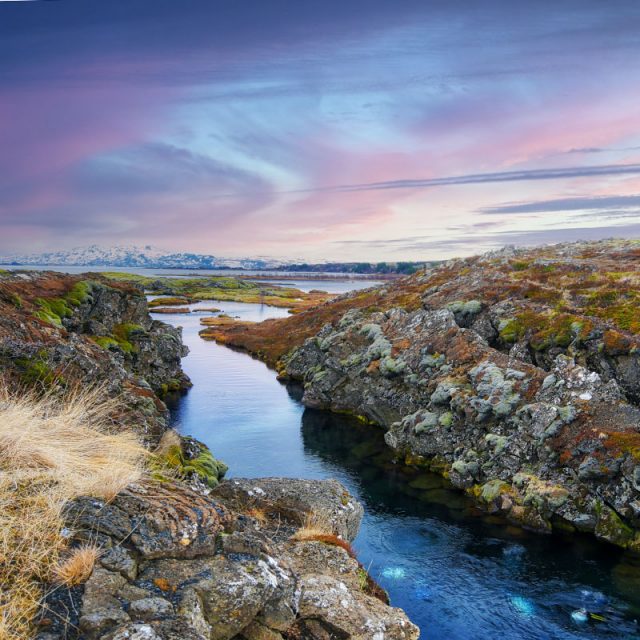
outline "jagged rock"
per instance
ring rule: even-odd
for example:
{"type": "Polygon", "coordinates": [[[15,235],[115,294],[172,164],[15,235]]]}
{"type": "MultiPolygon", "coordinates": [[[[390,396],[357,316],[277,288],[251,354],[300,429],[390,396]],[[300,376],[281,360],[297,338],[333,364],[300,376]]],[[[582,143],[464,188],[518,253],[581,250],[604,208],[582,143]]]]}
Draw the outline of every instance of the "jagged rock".
{"type": "Polygon", "coordinates": [[[183,485],[153,482],[143,485],[132,485],[122,492],[110,503],[92,498],[81,498],[71,503],[67,509],[67,519],[77,527],[82,527],[112,537],[118,541],[127,539],[138,554],[145,559],[166,557],[187,558],[214,553],[217,534],[223,531],[228,519],[226,509],[183,485]]]}
{"type": "Polygon", "coordinates": [[[132,602],[129,608],[129,615],[133,620],[148,621],[169,616],[174,612],[173,606],[170,602],[163,598],[157,597],[151,597],[149,598],[143,598],[132,602]]]}
{"type": "Polygon", "coordinates": [[[99,385],[106,395],[120,398],[113,419],[124,429],[135,429],[150,444],[155,443],[167,425],[168,411],[160,397],[169,391],[178,391],[191,385],[181,368],[181,358],[187,353],[179,329],[154,320],[149,316],[146,300],[141,290],[131,286],[110,281],[97,274],[74,276],[50,272],[13,273],[0,276],[0,366],[9,382],[18,385],[44,387],[51,390],[99,385]]]}
{"type": "Polygon", "coordinates": [[[330,536],[327,541],[293,541],[289,535],[306,522],[307,512],[314,512],[349,540],[356,536],[363,509],[337,481],[307,481],[277,478],[224,481],[208,496],[175,481],[132,487],[107,504],[86,498],[77,499],[66,511],[67,522],[75,528],[77,540],[85,539],[88,532],[106,548],[100,562],[84,586],[79,622],[80,636],[67,635],[64,639],[111,640],[282,640],[293,636],[314,640],[329,638],[333,632],[346,639],[382,638],[412,640],[420,634],[401,611],[390,607],[380,599],[363,567],[342,546],[347,542],[330,536]],[[256,508],[258,503],[268,507],[272,518],[261,523],[243,514],[256,508]],[[183,531],[189,532],[189,544],[184,543],[183,531]]]}
{"type": "Polygon", "coordinates": [[[138,563],[131,553],[126,549],[119,545],[109,549],[100,556],[100,564],[107,569],[111,571],[116,571],[129,580],[136,579],[138,563]]]}
{"type": "Polygon", "coordinates": [[[336,534],[348,541],[355,539],[364,512],[362,507],[335,479],[321,482],[297,479],[291,479],[284,484],[280,478],[244,479],[235,478],[222,484],[213,491],[212,495],[235,507],[248,504],[275,511],[299,526],[303,525],[311,514],[332,523],[336,534]]]}
{"type": "Polygon", "coordinates": [[[547,533],[553,525],[590,531],[601,538],[632,550],[640,544],[640,523],[634,505],[640,503],[640,473],[634,473],[640,453],[640,325],[633,319],[638,285],[637,248],[633,243],[606,242],[569,245],[543,250],[525,250],[454,261],[380,289],[341,297],[317,310],[324,323],[316,335],[303,333],[319,322],[308,316],[264,323],[237,336],[231,328],[223,337],[227,343],[262,351],[266,342],[297,347],[280,355],[285,376],[304,382],[303,401],[307,406],[354,414],[387,428],[385,442],[396,451],[399,461],[433,468],[484,506],[528,527],[547,533]],[[610,505],[619,520],[619,526],[597,504],[610,505]],[[533,479],[519,484],[517,478],[525,471],[533,479]],[[491,496],[487,487],[501,487],[499,495],[491,496]],[[544,275],[558,273],[559,283],[544,275]],[[618,282],[624,265],[623,286],[618,282]]]}
{"type": "Polygon", "coordinates": [[[348,588],[346,584],[340,580],[326,575],[306,575],[302,582],[302,595],[300,605],[301,628],[316,634],[310,637],[323,637],[318,631],[332,634],[324,637],[343,637],[355,640],[408,640],[417,638],[419,633],[416,627],[407,621],[405,616],[400,610],[389,609],[376,599],[348,588]],[[384,616],[377,615],[379,609],[385,609],[384,616]]]}

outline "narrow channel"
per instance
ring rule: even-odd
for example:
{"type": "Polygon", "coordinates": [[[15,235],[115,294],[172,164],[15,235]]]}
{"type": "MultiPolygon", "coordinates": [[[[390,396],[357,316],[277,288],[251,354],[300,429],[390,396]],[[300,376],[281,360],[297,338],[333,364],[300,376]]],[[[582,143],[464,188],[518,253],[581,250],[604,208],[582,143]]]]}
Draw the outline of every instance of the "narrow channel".
{"type": "MultiPolygon", "coordinates": [[[[384,446],[382,431],[340,416],[305,409],[299,400],[301,390],[279,383],[274,372],[248,355],[200,339],[200,314],[166,315],[161,320],[183,327],[183,337],[191,352],[182,363],[195,386],[171,408],[174,427],[205,442],[230,468],[229,476],[277,476],[338,479],[365,505],[365,517],[355,547],[361,561],[390,595],[392,604],[404,608],[427,640],[542,640],[598,638],[640,639],[640,568],[616,549],[596,542],[587,537],[539,536],[505,524],[477,511],[460,493],[449,490],[438,476],[426,476],[394,464],[384,446]],[[605,620],[580,622],[571,614],[582,608],[599,613],[605,620]]],[[[251,304],[209,302],[191,306],[195,308],[216,306],[229,315],[255,321],[288,315],[286,310],[251,304]]]]}

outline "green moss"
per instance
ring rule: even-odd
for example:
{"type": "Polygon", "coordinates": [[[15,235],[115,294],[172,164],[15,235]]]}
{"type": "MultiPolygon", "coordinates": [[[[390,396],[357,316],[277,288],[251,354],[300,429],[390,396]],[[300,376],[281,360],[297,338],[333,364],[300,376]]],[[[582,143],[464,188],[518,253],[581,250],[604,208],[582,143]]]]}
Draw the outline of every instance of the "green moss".
{"type": "Polygon", "coordinates": [[[102,348],[107,349],[116,347],[128,354],[137,353],[138,347],[130,340],[135,332],[145,332],[145,328],[140,325],[131,323],[126,323],[114,326],[112,334],[108,336],[92,336],[91,339],[102,348]]]}
{"type": "Polygon", "coordinates": [[[557,311],[540,313],[533,311],[524,311],[513,318],[502,320],[498,328],[501,339],[506,343],[514,343],[528,336],[529,345],[536,351],[542,351],[555,346],[566,348],[575,340],[579,341],[587,338],[593,329],[593,324],[586,318],[557,311]]]}
{"type": "Polygon", "coordinates": [[[227,465],[215,458],[206,446],[188,437],[182,437],[182,444],[173,444],[165,450],[155,464],[156,470],[161,475],[163,469],[169,469],[181,477],[184,478],[194,475],[206,483],[209,487],[214,488],[224,476],[228,469],[227,465]],[[184,450],[190,448],[197,452],[195,456],[191,457],[184,450]]]}
{"type": "Polygon", "coordinates": [[[104,349],[108,349],[112,347],[118,347],[119,345],[118,341],[113,338],[109,336],[92,336],[91,339],[97,344],[104,349]]]}
{"type": "Polygon", "coordinates": [[[36,384],[40,384],[46,387],[50,387],[58,383],[64,383],[63,379],[55,374],[46,359],[46,353],[40,352],[37,357],[31,358],[20,358],[15,360],[15,363],[18,368],[21,381],[30,386],[36,384]]]}
{"type": "Polygon", "coordinates": [[[491,503],[503,494],[512,492],[511,486],[507,483],[499,479],[495,479],[487,482],[480,488],[479,497],[486,503],[491,503]]]}
{"type": "Polygon", "coordinates": [[[453,419],[453,414],[449,411],[442,414],[439,419],[439,424],[444,427],[449,427],[452,425],[453,419]]]}
{"type": "Polygon", "coordinates": [[[524,334],[524,327],[517,318],[512,318],[510,319],[501,320],[498,328],[500,337],[505,343],[516,343],[524,334]]]}
{"type": "Polygon", "coordinates": [[[95,283],[91,281],[80,281],[73,285],[71,289],[64,297],[67,303],[75,307],[79,306],[84,303],[90,301],[95,283]]]}
{"type": "Polygon", "coordinates": [[[130,340],[135,332],[145,332],[145,328],[140,325],[131,323],[124,323],[114,326],[112,333],[113,337],[123,352],[130,354],[138,351],[138,347],[130,340]]]}
{"type": "Polygon", "coordinates": [[[67,304],[65,300],[61,298],[54,298],[48,299],[42,298],[38,298],[35,303],[39,306],[39,310],[34,313],[34,316],[47,323],[55,326],[59,328],[63,328],[62,319],[72,315],[72,310],[67,304]]]}
{"type": "Polygon", "coordinates": [[[37,298],[35,302],[40,309],[34,313],[34,316],[47,323],[55,326],[59,328],[63,327],[63,319],[72,316],[74,308],[89,300],[93,286],[92,281],[80,281],[75,284],[62,298],[37,298]]]}

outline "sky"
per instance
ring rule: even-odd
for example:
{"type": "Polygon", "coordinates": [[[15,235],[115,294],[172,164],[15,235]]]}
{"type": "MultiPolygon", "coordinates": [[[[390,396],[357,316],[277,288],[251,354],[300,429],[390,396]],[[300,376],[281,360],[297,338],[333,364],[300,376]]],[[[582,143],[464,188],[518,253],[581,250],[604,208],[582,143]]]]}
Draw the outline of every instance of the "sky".
{"type": "Polygon", "coordinates": [[[425,260],[467,255],[503,246],[640,235],[640,1],[395,0],[87,0],[1,1],[0,6],[0,254],[31,253],[97,244],[104,246],[139,244],[225,256],[265,256],[310,260],[425,260]]]}

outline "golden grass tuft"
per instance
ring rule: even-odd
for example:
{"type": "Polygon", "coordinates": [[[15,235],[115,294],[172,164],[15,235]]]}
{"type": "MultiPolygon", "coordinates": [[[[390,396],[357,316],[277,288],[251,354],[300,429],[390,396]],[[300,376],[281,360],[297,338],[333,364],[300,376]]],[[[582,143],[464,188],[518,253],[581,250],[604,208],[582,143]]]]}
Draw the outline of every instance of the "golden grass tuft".
{"type": "Polygon", "coordinates": [[[94,544],[86,544],[71,550],[67,557],[58,564],[53,571],[55,582],[67,586],[72,586],[81,584],[87,580],[90,576],[97,560],[100,555],[100,548],[94,544]]]}
{"type": "Polygon", "coordinates": [[[335,535],[335,530],[330,520],[327,518],[311,512],[306,515],[304,524],[292,535],[291,540],[302,541],[318,538],[318,536],[329,535],[335,535]]]}
{"type": "Polygon", "coordinates": [[[261,524],[265,524],[268,518],[267,511],[263,508],[257,507],[253,507],[247,510],[246,514],[256,520],[261,524]]]}
{"type": "Polygon", "coordinates": [[[17,394],[10,392],[0,380],[0,637],[9,640],[25,639],[33,635],[32,621],[37,614],[42,596],[42,582],[53,582],[67,572],[69,579],[80,579],[82,566],[88,568],[91,552],[73,552],[60,564],[59,557],[66,547],[67,539],[62,534],[63,525],[62,510],[66,502],[83,494],[110,500],[126,486],[140,478],[144,469],[146,451],[131,433],[113,433],[109,417],[115,407],[115,402],[104,400],[104,393],[98,390],[70,393],[62,398],[53,395],[17,394]]]}
{"type": "Polygon", "coordinates": [[[345,550],[352,558],[356,557],[353,549],[349,543],[337,535],[331,521],[325,517],[314,513],[308,513],[304,525],[291,536],[291,540],[298,542],[319,542],[330,545],[339,547],[345,550]]]}

